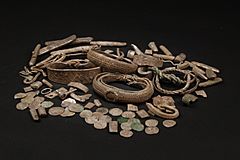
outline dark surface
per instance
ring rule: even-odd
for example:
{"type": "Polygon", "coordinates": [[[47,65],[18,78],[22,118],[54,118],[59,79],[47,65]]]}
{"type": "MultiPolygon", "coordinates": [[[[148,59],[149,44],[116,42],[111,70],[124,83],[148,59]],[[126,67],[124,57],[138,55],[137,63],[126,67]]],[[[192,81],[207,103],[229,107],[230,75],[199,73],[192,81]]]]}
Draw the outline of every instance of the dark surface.
{"type": "MultiPolygon", "coordinates": [[[[90,1],[86,4],[69,2],[65,3],[59,3],[55,6],[48,3],[36,4],[15,4],[1,5],[0,15],[1,21],[0,29],[1,41],[1,50],[0,87],[1,85],[0,108],[0,159],[69,159],[73,158],[84,159],[97,159],[101,158],[114,159],[146,159],[151,158],[156,159],[232,159],[237,155],[238,148],[234,146],[239,143],[239,96],[237,92],[239,88],[239,76],[234,78],[236,68],[240,67],[237,59],[239,47],[239,27],[237,23],[240,17],[237,6],[231,2],[214,4],[204,3],[184,4],[180,2],[176,3],[172,2],[167,3],[153,4],[147,2],[136,5],[126,2],[111,3],[90,1]],[[131,139],[124,139],[117,135],[110,135],[107,130],[99,131],[88,125],[79,117],[70,118],[50,117],[42,119],[40,123],[33,122],[27,111],[18,111],[14,108],[17,101],[12,98],[16,92],[22,91],[23,85],[18,73],[29,60],[30,54],[36,43],[65,37],[74,33],[80,36],[92,36],[99,40],[118,40],[136,44],[145,49],[149,41],[153,40],[160,44],[165,44],[175,54],[182,52],[186,53],[189,60],[198,60],[217,67],[221,70],[221,75],[225,82],[206,89],[208,96],[207,100],[202,98],[188,108],[177,102],[181,115],[177,120],[177,126],[171,129],[166,129],[161,125],[159,135],[149,136],[143,133],[136,133],[131,139]]],[[[109,108],[118,104],[104,103],[109,108]]]]}

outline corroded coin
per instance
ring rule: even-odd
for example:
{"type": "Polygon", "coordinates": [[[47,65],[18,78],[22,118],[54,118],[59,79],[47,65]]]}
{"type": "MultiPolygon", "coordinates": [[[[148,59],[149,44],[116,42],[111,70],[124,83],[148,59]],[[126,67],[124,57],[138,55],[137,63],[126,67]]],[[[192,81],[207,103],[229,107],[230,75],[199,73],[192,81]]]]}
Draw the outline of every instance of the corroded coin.
{"type": "Polygon", "coordinates": [[[145,118],[149,117],[149,114],[143,109],[140,110],[136,112],[140,118],[145,118]]]}
{"type": "Polygon", "coordinates": [[[102,118],[101,116],[99,120],[102,120],[108,123],[112,121],[112,118],[108,115],[103,115],[102,118]]]}
{"type": "Polygon", "coordinates": [[[109,114],[113,116],[120,116],[121,115],[123,111],[121,109],[117,108],[113,108],[109,110],[109,114]]]}
{"type": "Polygon", "coordinates": [[[79,112],[78,113],[83,111],[84,109],[85,108],[81,105],[76,103],[71,103],[73,104],[70,104],[69,108],[68,106],[69,111],[75,112],[79,112]]]}
{"type": "Polygon", "coordinates": [[[96,119],[99,120],[103,115],[103,113],[99,112],[93,112],[92,116],[96,119]]]}
{"type": "Polygon", "coordinates": [[[91,116],[90,117],[86,117],[85,120],[86,123],[89,124],[94,124],[97,120],[95,117],[91,116]]]}
{"type": "Polygon", "coordinates": [[[132,129],[139,132],[144,130],[144,125],[140,123],[135,123],[137,122],[133,123],[132,122],[131,127],[132,129]]]}
{"type": "Polygon", "coordinates": [[[91,117],[92,115],[92,111],[90,110],[84,110],[78,115],[82,118],[91,117]]]}
{"type": "Polygon", "coordinates": [[[94,128],[99,129],[103,129],[107,127],[107,122],[103,120],[99,120],[95,122],[94,123],[94,128]]]}
{"type": "Polygon", "coordinates": [[[34,98],[32,97],[27,97],[29,96],[26,97],[22,99],[21,98],[21,102],[25,103],[30,104],[34,101],[34,98]]]}
{"type": "Polygon", "coordinates": [[[42,107],[45,108],[49,108],[53,106],[55,104],[53,102],[49,101],[43,101],[41,104],[42,107]]]}
{"type": "Polygon", "coordinates": [[[158,120],[154,119],[149,119],[145,121],[145,125],[149,127],[156,127],[158,124],[158,120]]]}
{"type": "Polygon", "coordinates": [[[34,101],[39,102],[37,103],[41,103],[46,99],[44,97],[36,96],[34,99],[34,101]]]}
{"type": "Polygon", "coordinates": [[[27,95],[27,97],[34,97],[39,94],[39,91],[37,90],[38,91],[34,91],[26,93],[27,95]]]}
{"type": "Polygon", "coordinates": [[[128,118],[120,117],[117,118],[118,123],[122,124],[123,123],[128,121],[128,118]]]}
{"type": "Polygon", "coordinates": [[[130,118],[129,120],[128,118],[128,123],[141,123],[141,121],[139,119],[135,118],[130,118]]]}
{"type": "Polygon", "coordinates": [[[164,126],[168,128],[172,127],[176,125],[176,121],[172,120],[164,120],[163,122],[163,126],[164,126]]]}
{"type": "Polygon", "coordinates": [[[107,114],[108,112],[108,108],[104,107],[100,107],[96,109],[96,112],[101,112],[103,114],[107,114]]]}
{"type": "Polygon", "coordinates": [[[16,105],[16,109],[21,110],[26,110],[24,109],[28,108],[28,106],[29,104],[21,102],[16,105]]]}
{"type": "Polygon", "coordinates": [[[64,108],[60,107],[53,107],[48,110],[49,115],[56,116],[60,115],[65,111],[64,108]]]}
{"type": "Polygon", "coordinates": [[[145,133],[151,135],[159,133],[159,128],[155,127],[146,127],[145,129],[145,133]]]}
{"type": "Polygon", "coordinates": [[[113,121],[109,122],[109,132],[112,133],[117,133],[118,131],[118,122],[116,121],[113,121]]]}
{"type": "Polygon", "coordinates": [[[131,123],[125,122],[120,125],[121,129],[126,130],[131,130],[132,128],[131,127],[131,123]]]}
{"type": "Polygon", "coordinates": [[[75,102],[77,101],[72,98],[68,98],[64,100],[63,100],[61,104],[62,107],[68,107],[70,104],[75,103],[77,103],[75,102]]]}
{"type": "Polygon", "coordinates": [[[61,114],[60,115],[60,116],[65,117],[71,117],[75,115],[75,112],[71,112],[68,108],[65,108],[63,113],[61,114]]]}
{"type": "Polygon", "coordinates": [[[132,135],[133,137],[133,132],[129,130],[121,130],[120,133],[121,136],[127,138],[131,137],[132,135]]]}
{"type": "Polygon", "coordinates": [[[28,95],[25,93],[17,93],[14,95],[14,99],[19,99],[24,98],[28,95]]]}
{"type": "Polygon", "coordinates": [[[133,112],[131,111],[126,111],[122,113],[122,117],[129,118],[133,118],[137,115],[133,112]]]}

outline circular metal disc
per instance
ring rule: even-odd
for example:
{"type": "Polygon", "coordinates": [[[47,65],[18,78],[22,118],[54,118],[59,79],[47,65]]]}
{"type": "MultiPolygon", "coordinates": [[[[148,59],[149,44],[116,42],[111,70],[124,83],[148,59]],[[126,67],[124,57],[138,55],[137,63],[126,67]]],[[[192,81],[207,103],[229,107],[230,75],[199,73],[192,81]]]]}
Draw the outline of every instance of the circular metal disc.
{"type": "Polygon", "coordinates": [[[132,129],[139,132],[144,130],[144,125],[140,123],[132,123],[131,126],[132,129]]]}
{"type": "Polygon", "coordinates": [[[103,129],[107,127],[107,122],[103,120],[99,120],[99,121],[94,122],[94,128],[99,129],[103,129]]]}
{"type": "Polygon", "coordinates": [[[24,109],[28,108],[28,104],[26,103],[21,102],[16,105],[16,109],[21,110],[26,110],[24,109]]]}
{"type": "Polygon", "coordinates": [[[151,134],[149,135],[153,134],[157,134],[159,132],[159,128],[155,127],[146,127],[145,130],[146,135],[147,134],[151,134]]]}
{"type": "Polygon", "coordinates": [[[176,121],[172,120],[164,120],[163,122],[163,126],[164,126],[168,128],[172,127],[176,125],[176,121]]]}
{"type": "Polygon", "coordinates": [[[107,114],[108,112],[108,108],[104,107],[100,107],[96,109],[96,112],[101,112],[103,114],[107,114]]]}
{"type": "Polygon", "coordinates": [[[145,121],[145,125],[149,127],[156,127],[158,124],[158,120],[154,119],[149,119],[145,121]]]}
{"type": "Polygon", "coordinates": [[[137,115],[133,112],[131,111],[126,111],[122,113],[122,117],[129,118],[133,118],[137,115]]]}
{"type": "Polygon", "coordinates": [[[84,118],[92,116],[92,111],[90,110],[84,110],[78,115],[82,118],[84,118]]]}
{"type": "Polygon", "coordinates": [[[155,127],[146,127],[145,129],[145,133],[151,135],[159,133],[159,128],[155,127]]]}
{"type": "Polygon", "coordinates": [[[49,101],[43,101],[41,104],[42,107],[45,108],[49,108],[53,106],[55,104],[53,102],[49,101]]]}
{"type": "Polygon", "coordinates": [[[65,117],[71,117],[75,115],[75,112],[71,112],[68,108],[65,108],[63,113],[61,114],[60,115],[60,116],[65,117]]]}
{"type": "Polygon", "coordinates": [[[85,120],[86,123],[89,124],[94,124],[97,120],[95,117],[91,116],[90,117],[86,117],[85,120]]]}
{"type": "Polygon", "coordinates": [[[125,122],[120,125],[121,129],[126,130],[131,130],[132,128],[131,127],[131,123],[125,122]]]}
{"type": "Polygon", "coordinates": [[[119,108],[113,108],[109,110],[109,114],[113,116],[120,116],[121,115],[123,111],[119,108]]]}
{"type": "Polygon", "coordinates": [[[53,107],[49,109],[48,112],[50,115],[55,116],[61,115],[65,110],[63,109],[65,108],[59,107],[53,107]]]}
{"type": "Polygon", "coordinates": [[[78,112],[78,113],[83,111],[84,109],[85,108],[81,105],[76,103],[71,103],[73,104],[70,104],[69,108],[68,106],[69,111],[74,112],[78,112]]]}
{"type": "Polygon", "coordinates": [[[133,136],[133,132],[129,130],[121,130],[120,133],[121,136],[127,138],[132,137],[133,136]]]}

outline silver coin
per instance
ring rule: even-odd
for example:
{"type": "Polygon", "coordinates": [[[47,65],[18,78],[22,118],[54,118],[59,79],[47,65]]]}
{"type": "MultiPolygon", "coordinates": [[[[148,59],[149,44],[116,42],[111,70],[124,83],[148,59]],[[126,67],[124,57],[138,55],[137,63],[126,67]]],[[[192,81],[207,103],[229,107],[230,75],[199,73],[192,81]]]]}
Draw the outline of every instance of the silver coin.
{"type": "Polygon", "coordinates": [[[63,113],[61,114],[60,115],[60,116],[65,117],[71,117],[75,115],[75,112],[71,112],[68,108],[65,108],[63,113]]]}
{"type": "Polygon", "coordinates": [[[85,120],[86,123],[89,124],[94,124],[97,120],[95,117],[91,116],[90,117],[86,117],[85,120]]]}
{"type": "Polygon", "coordinates": [[[107,122],[103,120],[99,120],[95,122],[94,123],[94,128],[99,129],[105,129],[107,126],[107,122]]]}
{"type": "Polygon", "coordinates": [[[129,130],[121,130],[120,133],[121,136],[125,138],[128,138],[133,136],[133,132],[129,130]]]}
{"type": "Polygon", "coordinates": [[[113,116],[120,116],[121,115],[123,111],[119,108],[113,108],[109,110],[109,114],[113,116]]]}
{"type": "Polygon", "coordinates": [[[155,127],[146,127],[145,129],[145,133],[151,135],[159,133],[159,128],[155,127]]]}
{"type": "Polygon", "coordinates": [[[163,126],[164,126],[168,128],[172,127],[176,125],[176,121],[172,120],[164,120],[163,122],[163,126]]]}
{"type": "Polygon", "coordinates": [[[131,127],[132,129],[139,132],[144,130],[144,125],[140,123],[135,123],[137,122],[133,123],[132,122],[131,127]]]}
{"type": "Polygon", "coordinates": [[[75,103],[71,103],[73,104],[70,104],[69,108],[68,106],[69,111],[76,112],[80,113],[81,112],[85,109],[84,108],[82,105],[75,103]]]}
{"type": "Polygon", "coordinates": [[[63,100],[61,104],[62,107],[68,107],[70,104],[75,103],[77,103],[75,102],[77,101],[72,98],[68,98],[64,100],[63,100]]]}
{"type": "Polygon", "coordinates": [[[133,112],[131,111],[126,111],[122,113],[122,117],[127,118],[133,118],[137,115],[133,112]]]}
{"type": "Polygon", "coordinates": [[[78,115],[82,118],[84,118],[92,116],[92,111],[90,110],[84,110],[78,115]]]}
{"type": "Polygon", "coordinates": [[[102,120],[108,123],[112,121],[112,118],[108,115],[103,115],[102,118],[101,116],[99,120],[102,120]]]}
{"type": "Polygon", "coordinates": [[[34,101],[39,102],[37,103],[41,103],[46,99],[44,97],[36,96],[34,99],[34,101]]]}
{"type": "Polygon", "coordinates": [[[96,112],[100,112],[104,114],[107,114],[108,112],[108,108],[104,107],[100,107],[96,109],[96,112]]]}
{"type": "Polygon", "coordinates": [[[53,116],[57,116],[60,115],[65,111],[64,108],[60,107],[53,107],[48,110],[49,115],[53,116]]]}
{"type": "Polygon", "coordinates": [[[26,110],[24,109],[28,108],[29,104],[21,102],[16,105],[16,109],[21,110],[26,110]]]}
{"type": "Polygon", "coordinates": [[[156,127],[158,124],[158,120],[154,119],[149,119],[145,121],[145,125],[149,127],[156,127]]]}
{"type": "Polygon", "coordinates": [[[25,93],[17,93],[14,95],[14,99],[21,99],[26,97],[28,95],[25,93]]]}
{"type": "Polygon", "coordinates": [[[92,117],[93,117],[98,120],[103,116],[103,113],[99,112],[93,112],[92,117]]]}
{"type": "Polygon", "coordinates": [[[45,108],[49,108],[53,106],[55,104],[53,102],[49,101],[43,101],[41,104],[42,107],[45,108]]]}
{"type": "Polygon", "coordinates": [[[22,99],[21,98],[21,102],[25,103],[30,104],[34,101],[34,98],[32,97],[27,97],[29,96],[26,97],[22,99]]]}
{"type": "Polygon", "coordinates": [[[131,123],[125,122],[120,125],[121,129],[126,130],[131,130],[132,128],[131,127],[131,123]]]}

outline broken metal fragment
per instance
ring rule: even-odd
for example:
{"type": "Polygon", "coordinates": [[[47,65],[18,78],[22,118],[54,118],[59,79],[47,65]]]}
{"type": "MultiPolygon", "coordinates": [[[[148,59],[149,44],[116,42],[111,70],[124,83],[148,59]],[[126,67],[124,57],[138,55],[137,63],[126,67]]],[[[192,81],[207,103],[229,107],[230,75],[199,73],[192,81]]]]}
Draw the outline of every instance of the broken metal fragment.
{"type": "Polygon", "coordinates": [[[102,106],[102,104],[99,99],[94,99],[94,104],[98,107],[102,106]]]}
{"type": "Polygon", "coordinates": [[[45,79],[42,79],[42,83],[49,87],[50,88],[54,87],[53,86],[50,82],[45,79]]]}
{"type": "Polygon", "coordinates": [[[38,89],[44,84],[40,81],[36,81],[31,84],[29,85],[34,89],[38,89]]]}
{"type": "Polygon", "coordinates": [[[142,109],[136,112],[140,118],[146,118],[150,116],[144,109],[142,109]]]}
{"type": "MultiPolygon", "coordinates": [[[[87,43],[91,43],[89,42],[93,40],[93,37],[80,37],[78,38],[77,38],[70,43],[71,44],[78,44],[87,43]]],[[[50,45],[56,43],[60,43],[58,42],[62,40],[53,40],[51,41],[47,41],[46,40],[45,45],[50,45]]]]}
{"type": "Polygon", "coordinates": [[[80,102],[84,102],[89,99],[92,95],[93,94],[76,95],[75,93],[71,93],[70,96],[74,99],[80,102]]]}
{"type": "Polygon", "coordinates": [[[185,62],[177,65],[178,70],[179,69],[183,69],[182,70],[187,68],[191,65],[189,64],[190,62],[189,61],[185,61],[185,62]]]}
{"type": "Polygon", "coordinates": [[[203,90],[197,90],[199,91],[195,91],[196,95],[201,96],[205,98],[207,97],[207,95],[205,91],[203,90]]]}
{"type": "Polygon", "coordinates": [[[80,46],[76,47],[67,49],[59,50],[51,52],[50,54],[55,55],[62,54],[66,54],[66,55],[70,53],[79,52],[88,52],[89,50],[97,48],[97,46],[80,46]]]}
{"type": "Polygon", "coordinates": [[[40,120],[39,119],[38,113],[37,113],[36,109],[31,109],[29,110],[33,120],[36,121],[40,120]]]}
{"type": "Polygon", "coordinates": [[[148,45],[149,49],[150,47],[152,51],[157,52],[158,52],[158,49],[155,43],[156,42],[150,42],[148,45]]]}
{"type": "Polygon", "coordinates": [[[37,110],[40,117],[44,117],[47,116],[47,113],[45,108],[43,107],[39,107],[37,110]]]}
{"type": "Polygon", "coordinates": [[[171,61],[175,59],[175,57],[170,55],[157,54],[153,54],[154,57],[156,57],[166,60],[171,60],[171,61]]]}
{"type": "Polygon", "coordinates": [[[183,62],[186,58],[186,54],[182,53],[181,53],[175,57],[175,61],[179,62],[183,62]]]}
{"type": "Polygon", "coordinates": [[[26,87],[23,88],[25,92],[28,92],[33,91],[32,87],[30,86],[26,87]]]}
{"type": "Polygon", "coordinates": [[[29,62],[29,66],[31,66],[35,65],[37,58],[38,55],[41,47],[41,44],[37,44],[32,53],[32,54],[31,58],[29,62]]]}
{"type": "Polygon", "coordinates": [[[131,104],[127,104],[127,110],[130,111],[135,111],[133,112],[138,111],[138,106],[131,104]]]}
{"type": "Polygon", "coordinates": [[[116,47],[120,47],[125,46],[128,44],[126,42],[122,42],[108,41],[91,41],[90,44],[93,45],[105,46],[116,47]]]}
{"type": "Polygon", "coordinates": [[[163,65],[163,61],[159,58],[148,55],[135,55],[133,59],[133,63],[137,64],[139,66],[148,66],[157,67],[161,67],[163,65]]]}
{"type": "Polygon", "coordinates": [[[39,54],[40,55],[42,55],[43,54],[51,51],[58,48],[70,43],[76,39],[76,35],[72,35],[64,39],[60,40],[55,43],[53,43],[49,45],[48,45],[45,47],[40,49],[39,54]]]}
{"type": "Polygon", "coordinates": [[[217,77],[216,73],[211,69],[206,69],[206,75],[209,79],[213,79],[217,77]]]}
{"type": "Polygon", "coordinates": [[[109,132],[112,133],[117,133],[118,131],[118,122],[116,121],[110,121],[109,124],[109,132]]]}
{"type": "Polygon", "coordinates": [[[16,109],[19,110],[24,110],[28,108],[29,104],[28,103],[20,102],[16,105],[16,109]]]}
{"type": "Polygon", "coordinates": [[[164,45],[160,45],[159,47],[165,55],[172,56],[172,54],[164,45]]]}
{"type": "Polygon", "coordinates": [[[215,72],[219,73],[220,71],[220,70],[216,68],[203,63],[197,62],[196,61],[192,61],[191,63],[205,69],[211,69],[215,72]]]}
{"type": "Polygon", "coordinates": [[[205,80],[209,80],[208,79],[205,75],[204,76],[205,72],[196,66],[193,66],[192,70],[196,75],[197,76],[205,80]],[[202,73],[202,71],[203,71],[203,72],[202,73]]]}
{"type": "Polygon", "coordinates": [[[132,44],[131,45],[133,48],[136,54],[139,55],[143,54],[143,53],[136,45],[132,44]]]}
{"type": "Polygon", "coordinates": [[[190,94],[185,94],[182,98],[182,102],[185,104],[189,105],[193,102],[194,102],[199,98],[194,95],[190,94]]]}
{"type": "Polygon", "coordinates": [[[79,89],[85,93],[87,93],[89,91],[88,87],[79,82],[71,82],[67,85],[73,87],[74,87],[79,89]]]}
{"type": "Polygon", "coordinates": [[[148,55],[152,55],[153,54],[153,50],[149,49],[146,49],[144,53],[148,55]]]}
{"type": "Polygon", "coordinates": [[[94,107],[96,105],[94,103],[90,102],[89,102],[83,107],[89,109],[90,109],[94,107]]]}
{"type": "Polygon", "coordinates": [[[132,50],[128,50],[127,54],[127,58],[133,59],[134,56],[136,52],[132,50]]]}
{"type": "Polygon", "coordinates": [[[218,77],[214,78],[214,79],[199,83],[199,87],[207,87],[213,85],[214,85],[223,81],[223,79],[219,77],[218,77]]]}

